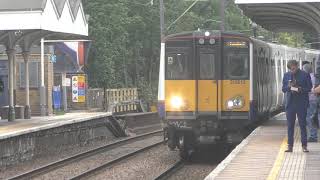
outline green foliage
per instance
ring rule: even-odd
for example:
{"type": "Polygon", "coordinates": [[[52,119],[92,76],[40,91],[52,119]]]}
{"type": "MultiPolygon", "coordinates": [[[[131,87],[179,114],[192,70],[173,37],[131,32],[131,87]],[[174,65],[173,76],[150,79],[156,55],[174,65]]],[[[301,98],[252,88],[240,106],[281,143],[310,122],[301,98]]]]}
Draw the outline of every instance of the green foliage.
{"type": "Polygon", "coordinates": [[[277,38],[280,44],[285,44],[292,47],[303,47],[305,43],[304,36],[303,38],[303,33],[279,33],[277,38]]]}
{"type": "MultiPolygon", "coordinates": [[[[137,87],[141,89],[143,99],[150,102],[156,100],[157,91],[160,47],[159,6],[158,0],[155,0],[152,6],[149,0],[83,0],[85,12],[90,15],[89,24],[89,33],[90,37],[93,41],[88,67],[89,81],[91,87],[117,88],[126,87],[137,87]]],[[[209,0],[206,2],[199,2],[193,7],[178,21],[174,24],[171,24],[194,2],[181,0],[164,0],[165,4],[165,17],[166,27],[171,26],[165,34],[170,34],[185,31],[192,31],[199,28],[204,29],[219,29],[221,19],[219,15],[220,7],[220,0],[209,0]]],[[[243,16],[232,0],[227,0],[225,23],[226,30],[233,31],[242,31],[252,36],[249,19],[243,16]]],[[[301,40],[301,37],[295,39],[291,34],[279,34],[279,41],[284,43],[291,44],[301,40]]],[[[270,36],[270,32],[265,32],[268,36],[270,36]]]]}

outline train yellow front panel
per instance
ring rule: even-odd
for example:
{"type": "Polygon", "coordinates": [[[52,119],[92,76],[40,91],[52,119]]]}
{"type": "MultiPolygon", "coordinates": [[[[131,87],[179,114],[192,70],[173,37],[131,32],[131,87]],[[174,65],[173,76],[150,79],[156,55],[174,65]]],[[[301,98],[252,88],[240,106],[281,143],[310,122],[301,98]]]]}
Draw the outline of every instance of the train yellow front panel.
{"type": "Polygon", "coordinates": [[[217,81],[213,80],[199,80],[198,83],[198,110],[201,112],[217,112],[217,81]]]}
{"type": "Polygon", "coordinates": [[[165,107],[166,111],[195,111],[195,93],[196,95],[195,86],[195,80],[166,80],[165,83],[165,107]]]}
{"type": "Polygon", "coordinates": [[[222,80],[221,84],[221,93],[220,92],[219,95],[221,94],[222,97],[220,102],[222,109],[222,111],[249,111],[250,103],[250,81],[248,80],[222,80]],[[235,109],[228,109],[227,105],[228,101],[236,97],[240,97],[244,100],[243,107],[235,109]]]}

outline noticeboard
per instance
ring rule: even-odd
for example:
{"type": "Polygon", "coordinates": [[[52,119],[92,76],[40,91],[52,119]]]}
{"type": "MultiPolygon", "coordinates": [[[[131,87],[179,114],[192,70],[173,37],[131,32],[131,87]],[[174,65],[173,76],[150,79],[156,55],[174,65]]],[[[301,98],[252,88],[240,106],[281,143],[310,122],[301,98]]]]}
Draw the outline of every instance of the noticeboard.
{"type": "Polygon", "coordinates": [[[72,102],[84,103],[86,99],[85,92],[86,83],[85,79],[86,80],[84,75],[74,75],[76,76],[72,76],[72,102]]]}

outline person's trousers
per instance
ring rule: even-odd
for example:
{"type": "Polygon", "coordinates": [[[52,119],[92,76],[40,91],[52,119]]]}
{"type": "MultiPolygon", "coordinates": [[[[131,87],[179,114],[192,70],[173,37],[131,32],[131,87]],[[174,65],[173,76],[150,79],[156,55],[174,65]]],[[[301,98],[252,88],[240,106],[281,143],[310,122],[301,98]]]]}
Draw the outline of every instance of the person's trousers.
{"type": "Polygon", "coordinates": [[[306,124],[307,108],[300,107],[293,105],[291,106],[293,107],[288,107],[286,110],[287,123],[288,129],[287,128],[288,134],[288,146],[290,146],[292,147],[294,143],[294,134],[295,122],[297,116],[300,128],[301,136],[301,140],[302,146],[307,146],[307,135],[306,124]]]}
{"type": "MultiPolygon", "coordinates": [[[[317,114],[317,102],[315,99],[314,101],[310,101],[310,105],[307,111],[307,116],[306,121],[307,119],[307,124],[309,132],[309,137],[313,139],[317,140],[318,136],[317,135],[317,129],[314,125],[313,123],[313,119],[312,119],[315,114],[316,112],[317,114]]],[[[317,115],[319,119],[320,115],[320,110],[317,115]]]]}

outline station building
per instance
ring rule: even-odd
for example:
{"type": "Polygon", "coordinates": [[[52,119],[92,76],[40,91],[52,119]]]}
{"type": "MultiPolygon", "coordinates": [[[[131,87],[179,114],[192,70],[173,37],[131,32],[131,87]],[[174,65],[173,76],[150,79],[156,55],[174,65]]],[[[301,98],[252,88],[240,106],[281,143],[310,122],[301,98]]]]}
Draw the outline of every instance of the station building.
{"type": "MultiPolygon", "coordinates": [[[[29,83],[30,89],[30,106],[32,115],[40,115],[40,92],[39,88],[40,80],[40,51],[39,47],[33,47],[30,54],[29,69],[29,73],[30,79],[29,83]]],[[[20,111],[22,111],[25,103],[25,77],[24,60],[22,54],[16,54],[15,75],[14,89],[15,93],[15,104],[17,108],[21,106],[20,111]]],[[[5,109],[4,107],[9,105],[8,98],[8,58],[4,47],[0,45],[0,81],[2,81],[4,86],[3,91],[0,95],[0,101],[1,113],[2,119],[6,117],[5,109]]],[[[51,52],[50,54],[48,46],[45,50],[45,60],[44,58],[46,93],[46,100],[48,107],[48,114],[53,114],[52,105],[52,97],[53,75],[53,64],[50,60],[51,52]]],[[[17,118],[21,118],[21,113],[18,112],[19,108],[16,114],[17,118]]]]}

